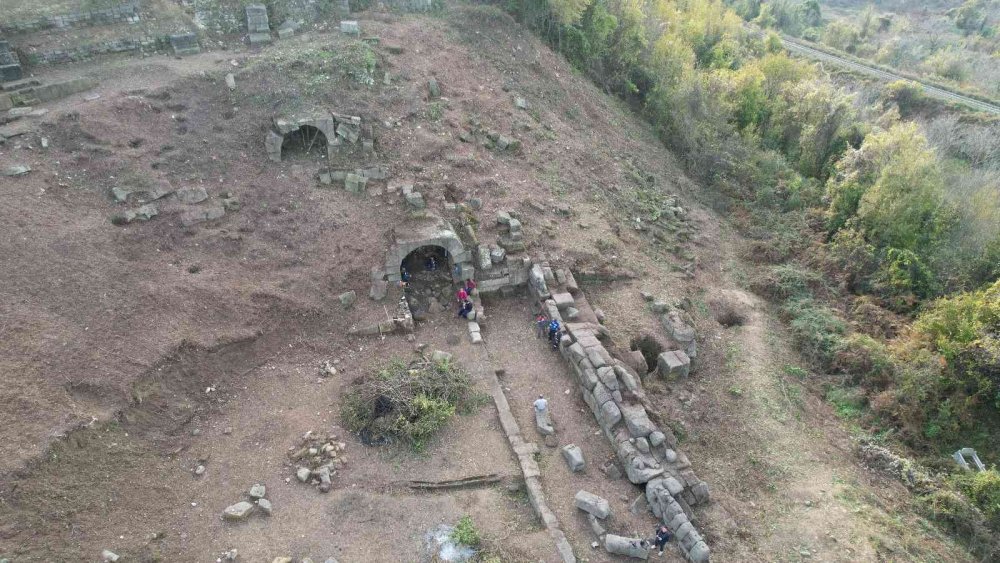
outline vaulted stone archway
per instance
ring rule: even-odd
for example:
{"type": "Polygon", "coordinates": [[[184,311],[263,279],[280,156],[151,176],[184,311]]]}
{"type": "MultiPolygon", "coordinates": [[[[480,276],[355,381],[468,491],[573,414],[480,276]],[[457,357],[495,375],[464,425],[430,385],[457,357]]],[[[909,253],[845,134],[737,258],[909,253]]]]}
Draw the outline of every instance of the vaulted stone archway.
{"type": "Polygon", "coordinates": [[[400,267],[404,260],[412,253],[424,247],[439,247],[446,252],[453,281],[460,281],[473,278],[475,273],[473,266],[471,252],[467,251],[459,237],[447,223],[441,220],[433,221],[404,233],[398,233],[387,252],[383,267],[380,272],[382,279],[392,282],[397,282],[401,280],[400,267]]]}

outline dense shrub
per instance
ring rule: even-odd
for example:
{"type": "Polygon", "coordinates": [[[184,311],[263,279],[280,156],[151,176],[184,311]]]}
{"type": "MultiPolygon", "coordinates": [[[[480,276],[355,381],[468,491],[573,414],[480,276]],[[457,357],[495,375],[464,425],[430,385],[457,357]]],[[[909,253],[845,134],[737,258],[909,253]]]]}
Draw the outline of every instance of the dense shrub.
{"type": "Polygon", "coordinates": [[[883,389],[892,382],[894,373],[894,362],[890,353],[885,345],[869,336],[858,333],[853,333],[842,339],[837,350],[834,355],[831,369],[844,374],[846,379],[853,384],[859,384],[869,389],[883,389]]]}
{"type": "Polygon", "coordinates": [[[782,308],[783,313],[789,318],[792,333],[801,352],[808,360],[825,369],[830,368],[836,355],[843,346],[843,337],[846,331],[846,324],[831,309],[812,299],[802,298],[788,301],[782,308]]]}
{"type": "Polygon", "coordinates": [[[972,473],[968,472],[956,476],[954,480],[956,484],[988,518],[994,528],[1000,530],[1000,473],[994,468],[985,471],[972,473]]]}
{"type": "Polygon", "coordinates": [[[786,263],[764,269],[758,273],[751,283],[751,288],[757,293],[775,301],[796,300],[808,298],[812,296],[814,292],[823,286],[823,279],[818,273],[805,267],[791,263],[786,263]]]}
{"type": "Polygon", "coordinates": [[[471,379],[458,365],[447,362],[437,363],[422,361],[407,364],[397,360],[360,379],[346,395],[342,408],[342,418],[346,429],[360,434],[365,442],[378,443],[397,440],[405,442],[416,450],[423,449],[431,437],[448,423],[458,409],[470,400],[471,379]]]}

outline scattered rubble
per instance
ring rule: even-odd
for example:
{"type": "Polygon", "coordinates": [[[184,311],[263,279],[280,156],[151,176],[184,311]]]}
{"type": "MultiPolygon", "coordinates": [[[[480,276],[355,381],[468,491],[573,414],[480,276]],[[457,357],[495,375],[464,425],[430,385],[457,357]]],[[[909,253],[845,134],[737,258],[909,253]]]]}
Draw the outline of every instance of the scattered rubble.
{"type": "Polygon", "coordinates": [[[266,492],[266,487],[261,484],[254,484],[250,489],[248,493],[249,500],[240,501],[226,508],[223,512],[222,516],[223,520],[231,522],[241,522],[246,520],[254,514],[259,512],[263,516],[271,516],[273,508],[269,500],[265,498],[266,492]]]}

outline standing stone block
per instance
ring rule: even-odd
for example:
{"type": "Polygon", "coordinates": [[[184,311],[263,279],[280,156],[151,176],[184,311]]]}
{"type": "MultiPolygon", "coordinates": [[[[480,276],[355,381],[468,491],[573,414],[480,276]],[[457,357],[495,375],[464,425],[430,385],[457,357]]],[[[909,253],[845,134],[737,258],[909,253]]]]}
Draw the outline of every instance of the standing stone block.
{"type": "Polygon", "coordinates": [[[251,45],[256,45],[265,43],[269,43],[271,39],[269,23],[266,6],[262,4],[251,4],[246,6],[245,11],[246,16],[249,41],[251,45]]]}
{"type": "Polygon", "coordinates": [[[20,80],[23,75],[20,61],[14,51],[10,49],[8,41],[0,41],[0,82],[4,82],[20,80]]]}
{"type": "Polygon", "coordinates": [[[197,35],[192,32],[186,33],[170,35],[170,43],[175,55],[180,56],[192,55],[200,53],[200,47],[197,35]]]}
{"type": "Polygon", "coordinates": [[[360,35],[360,28],[358,22],[354,20],[342,20],[340,23],[340,32],[350,35],[360,35]]]}
{"type": "Polygon", "coordinates": [[[569,444],[561,448],[562,455],[564,458],[571,471],[575,472],[583,470],[585,466],[585,462],[582,451],[579,447],[574,444],[569,444]]]}
{"type": "Polygon", "coordinates": [[[684,351],[680,350],[662,352],[657,359],[657,370],[661,376],[668,379],[685,378],[689,375],[690,367],[690,359],[684,351]]]}
{"type": "Polygon", "coordinates": [[[366,184],[366,178],[360,175],[353,173],[347,173],[345,179],[345,189],[352,193],[359,194],[364,192],[366,184]]]}
{"type": "Polygon", "coordinates": [[[707,563],[710,559],[710,551],[707,545],[704,541],[700,541],[692,546],[688,553],[688,559],[693,563],[707,563]]]}
{"type": "Polygon", "coordinates": [[[604,519],[608,517],[610,513],[610,506],[607,500],[592,493],[581,490],[575,495],[574,502],[576,507],[600,519],[604,519]]]}

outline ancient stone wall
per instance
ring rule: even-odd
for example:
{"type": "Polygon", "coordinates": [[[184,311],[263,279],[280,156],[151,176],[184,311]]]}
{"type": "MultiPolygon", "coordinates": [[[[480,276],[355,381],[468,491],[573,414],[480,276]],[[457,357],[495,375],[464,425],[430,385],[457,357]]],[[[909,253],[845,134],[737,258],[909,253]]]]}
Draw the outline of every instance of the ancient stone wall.
{"type": "Polygon", "coordinates": [[[441,4],[440,0],[383,0],[379,3],[385,8],[393,11],[408,12],[428,12],[436,10],[440,8],[441,4]]]}
{"type": "Polygon", "coordinates": [[[105,25],[120,23],[134,23],[139,21],[139,0],[132,0],[121,5],[101,10],[94,10],[44,17],[29,21],[11,22],[0,23],[0,33],[10,34],[27,33],[54,28],[64,28],[105,25]]]}
{"type": "Polygon", "coordinates": [[[610,441],[629,480],[636,485],[645,485],[647,499],[652,511],[675,534],[675,540],[689,560],[697,562],[709,561],[709,548],[691,522],[693,506],[709,502],[710,498],[708,485],[696,476],[687,457],[678,448],[678,441],[669,428],[659,428],[650,418],[645,407],[645,396],[640,377],[623,361],[612,356],[603,341],[610,341],[610,334],[604,326],[593,322],[572,322],[563,316],[586,321],[596,317],[569,271],[554,272],[544,264],[534,264],[529,275],[529,286],[550,317],[559,320],[567,330],[560,344],[560,353],[570,365],[579,384],[582,398],[591,410],[606,438],[610,441]],[[550,291],[550,287],[562,286],[563,291],[550,291]]]}
{"type": "Polygon", "coordinates": [[[147,36],[132,38],[121,38],[104,42],[76,46],[72,48],[30,52],[26,53],[29,64],[36,65],[56,64],[83,61],[99,56],[112,54],[127,53],[135,54],[168,51],[171,47],[170,36],[147,36]]]}

